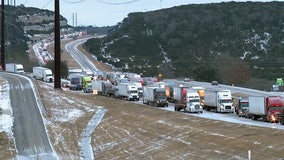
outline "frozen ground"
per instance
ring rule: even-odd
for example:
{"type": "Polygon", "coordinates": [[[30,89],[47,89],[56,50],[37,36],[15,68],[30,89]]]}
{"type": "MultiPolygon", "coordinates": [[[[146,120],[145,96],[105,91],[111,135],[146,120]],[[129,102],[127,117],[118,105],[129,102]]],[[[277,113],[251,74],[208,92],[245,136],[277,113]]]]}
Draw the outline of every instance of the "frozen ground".
{"type": "MultiPolygon", "coordinates": [[[[205,118],[209,119],[225,121],[225,122],[229,122],[233,123],[250,125],[255,126],[271,128],[284,130],[284,125],[282,125],[279,123],[271,123],[260,121],[255,121],[250,119],[239,117],[235,114],[217,113],[206,111],[205,110],[202,114],[198,114],[184,113],[186,114],[190,114],[193,116],[205,118]]],[[[165,108],[160,108],[163,109],[171,111],[174,111],[174,108],[171,104],[169,107],[165,108]]]]}
{"type": "Polygon", "coordinates": [[[4,131],[5,132],[9,135],[9,137],[13,139],[13,134],[12,130],[13,124],[13,120],[12,109],[10,105],[9,85],[8,82],[0,77],[0,109],[2,109],[2,114],[0,114],[0,132],[4,131]]]}
{"type": "MultiPolygon", "coordinates": [[[[13,126],[13,119],[12,108],[10,104],[9,83],[4,79],[0,79],[1,84],[0,87],[0,106],[1,110],[0,119],[0,132],[4,131],[12,142],[16,142],[15,141],[12,130],[13,126]]],[[[97,108],[93,117],[91,118],[86,127],[81,134],[80,147],[81,159],[94,159],[92,148],[90,144],[91,140],[91,135],[92,133],[103,117],[106,111],[103,107],[95,107],[97,108]]],[[[43,117],[45,125],[53,128],[58,128],[57,124],[56,124],[51,121],[62,122],[60,123],[69,122],[74,122],[85,114],[82,110],[74,108],[75,109],[70,109],[58,110],[54,107],[53,112],[52,118],[45,118],[43,117]]],[[[61,103],[60,99],[65,97],[56,98],[56,97],[52,100],[59,105],[61,103]]],[[[57,141],[59,141],[54,144],[58,144],[63,140],[59,137],[57,137],[57,141]]],[[[64,99],[67,101],[74,104],[75,102],[71,99],[64,99]]],[[[48,84],[43,88],[48,88],[53,87],[48,84]]],[[[57,95],[51,92],[50,93],[51,96],[57,95]]],[[[88,108],[92,111],[93,109],[88,108]]],[[[45,84],[47,83],[42,83],[45,84]]],[[[14,156],[17,157],[19,156],[14,156]]]]}

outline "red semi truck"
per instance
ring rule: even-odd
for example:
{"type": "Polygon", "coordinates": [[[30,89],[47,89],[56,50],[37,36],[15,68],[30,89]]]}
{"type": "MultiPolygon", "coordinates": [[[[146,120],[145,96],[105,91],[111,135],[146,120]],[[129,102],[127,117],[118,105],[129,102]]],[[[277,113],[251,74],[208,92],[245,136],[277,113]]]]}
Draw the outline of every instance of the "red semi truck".
{"type": "Polygon", "coordinates": [[[249,99],[249,114],[252,119],[255,120],[262,118],[263,121],[272,122],[280,122],[283,115],[284,106],[282,98],[279,96],[250,96],[249,99]]]}

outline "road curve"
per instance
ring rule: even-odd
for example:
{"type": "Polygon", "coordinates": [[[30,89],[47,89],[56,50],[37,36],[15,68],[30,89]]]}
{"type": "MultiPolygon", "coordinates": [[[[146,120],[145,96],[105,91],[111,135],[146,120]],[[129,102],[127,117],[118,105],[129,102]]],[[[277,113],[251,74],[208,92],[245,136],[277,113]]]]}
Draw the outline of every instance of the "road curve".
{"type": "Polygon", "coordinates": [[[77,49],[77,46],[87,41],[89,39],[94,37],[88,37],[86,38],[79,39],[69,42],[69,43],[65,45],[65,48],[70,54],[77,63],[81,66],[83,70],[90,70],[95,73],[98,70],[94,64],[82,53],[77,49]]]}
{"type": "Polygon", "coordinates": [[[54,160],[58,159],[51,146],[45,128],[42,117],[41,111],[39,110],[38,103],[35,93],[36,93],[32,82],[28,77],[21,75],[8,73],[4,72],[0,72],[0,76],[7,80],[9,82],[10,90],[11,108],[12,106],[14,120],[13,125],[13,131],[16,143],[17,154],[17,159],[21,160],[30,159],[50,160],[54,160]]]}

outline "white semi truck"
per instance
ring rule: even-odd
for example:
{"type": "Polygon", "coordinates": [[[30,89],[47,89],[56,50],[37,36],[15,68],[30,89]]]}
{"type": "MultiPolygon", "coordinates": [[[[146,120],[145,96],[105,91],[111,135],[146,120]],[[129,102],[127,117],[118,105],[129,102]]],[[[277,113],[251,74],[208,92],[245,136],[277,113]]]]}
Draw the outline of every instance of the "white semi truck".
{"type": "Polygon", "coordinates": [[[175,111],[179,111],[183,110],[184,112],[197,113],[203,113],[203,108],[200,104],[200,97],[197,91],[196,90],[192,90],[188,89],[187,90],[185,97],[181,98],[181,100],[176,102],[174,106],[175,110],[175,111]]]}
{"type": "Polygon", "coordinates": [[[24,68],[22,64],[12,63],[7,63],[5,66],[5,70],[11,72],[20,73],[24,73],[24,68]]]}
{"type": "Polygon", "coordinates": [[[52,70],[44,67],[33,67],[33,76],[37,79],[43,80],[45,82],[52,82],[54,78],[53,75],[52,70]]]}
{"type": "Polygon", "coordinates": [[[163,107],[167,107],[168,105],[166,93],[165,88],[163,88],[152,86],[144,86],[143,89],[143,102],[144,104],[153,105],[156,107],[160,107],[159,106],[163,107]]]}
{"type": "Polygon", "coordinates": [[[214,110],[217,112],[223,112],[232,113],[234,112],[234,108],[232,104],[233,104],[232,101],[231,91],[229,90],[221,90],[205,89],[204,98],[204,106],[203,106],[207,111],[214,110]]]}
{"type": "Polygon", "coordinates": [[[128,100],[139,100],[138,90],[137,85],[130,83],[119,83],[117,86],[118,92],[118,96],[119,94],[120,98],[126,98],[128,100]]]}

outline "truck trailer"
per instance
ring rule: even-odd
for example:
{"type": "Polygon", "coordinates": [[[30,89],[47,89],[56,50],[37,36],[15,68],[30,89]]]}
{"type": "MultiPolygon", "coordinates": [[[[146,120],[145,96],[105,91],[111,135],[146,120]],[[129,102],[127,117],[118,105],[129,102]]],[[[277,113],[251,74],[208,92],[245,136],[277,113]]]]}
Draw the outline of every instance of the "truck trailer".
{"type": "Polygon", "coordinates": [[[44,67],[33,67],[33,76],[37,79],[39,79],[45,82],[52,82],[54,78],[53,75],[52,70],[44,67]]]}
{"type": "Polygon", "coordinates": [[[234,108],[232,104],[232,98],[230,90],[219,90],[209,89],[205,89],[204,98],[204,106],[203,106],[207,111],[214,110],[217,112],[219,112],[224,113],[222,112],[232,113],[234,112],[234,108]]]}
{"type": "Polygon", "coordinates": [[[111,90],[113,88],[111,83],[110,81],[98,80],[93,80],[92,83],[92,90],[96,90],[100,96],[101,95],[109,96],[108,93],[109,95],[109,90],[111,90]]]}
{"type": "Polygon", "coordinates": [[[184,100],[185,100],[187,92],[188,87],[184,86],[174,86],[173,89],[173,96],[170,101],[176,103],[174,102],[178,102],[184,100]]]}
{"type": "Polygon", "coordinates": [[[249,96],[249,114],[252,119],[255,120],[262,118],[263,121],[272,122],[280,122],[281,118],[279,117],[283,117],[283,113],[284,107],[282,98],[279,96],[249,96]]]}
{"type": "Polygon", "coordinates": [[[118,93],[121,99],[126,98],[128,100],[132,100],[136,101],[136,100],[138,101],[139,100],[138,89],[136,85],[131,83],[120,83],[117,85],[118,93]]]}
{"type": "Polygon", "coordinates": [[[5,70],[9,72],[22,73],[24,73],[24,68],[22,64],[12,63],[8,63],[6,64],[5,65],[5,70]]]}
{"type": "Polygon", "coordinates": [[[156,107],[167,107],[168,105],[166,94],[165,88],[161,88],[153,86],[144,86],[143,89],[143,103],[145,104],[152,105],[156,107]]]}

